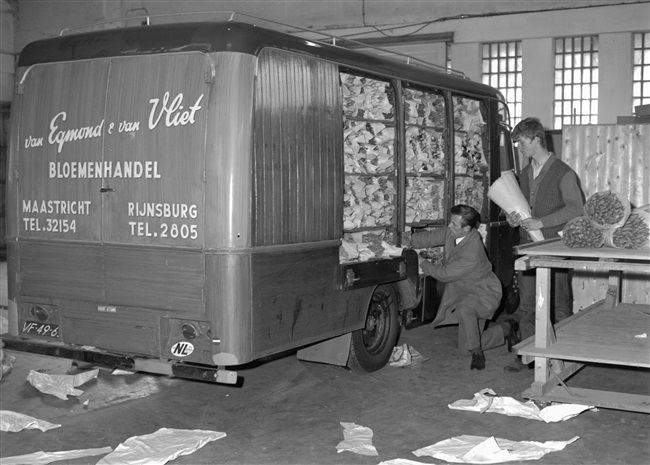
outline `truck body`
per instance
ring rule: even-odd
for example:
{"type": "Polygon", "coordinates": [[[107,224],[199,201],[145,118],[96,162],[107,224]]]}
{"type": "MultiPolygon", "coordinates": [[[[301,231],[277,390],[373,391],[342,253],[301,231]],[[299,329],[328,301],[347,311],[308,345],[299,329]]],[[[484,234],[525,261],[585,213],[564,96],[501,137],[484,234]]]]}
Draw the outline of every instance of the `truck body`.
{"type": "Polygon", "coordinates": [[[206,22],[113,29],[59,37],[31,43],[20,54],[12,109],[7,188],[7,246],[10,332],[2,337],[6,347],[75,358],[84,356],[138,369],[176,375],[195,366],[214,369],[214,375],[199,378],[233,383],[233,368],[273,354],[340,339],[353,348],[342,356],[369,372],[386,363],[404,322],[425,318],[423,296],[432,284],[420,277],[414,251],[398,252],[413,228],[445,226],[454,203],[475,205],[486,224],[486,247],[504,282],[512,271],[508,228],[485,194],[502,170],[514,168],[509,134],[502,124],[507,107],[496,90],[454,74],[416,67],[243,23],[206,22]]]}

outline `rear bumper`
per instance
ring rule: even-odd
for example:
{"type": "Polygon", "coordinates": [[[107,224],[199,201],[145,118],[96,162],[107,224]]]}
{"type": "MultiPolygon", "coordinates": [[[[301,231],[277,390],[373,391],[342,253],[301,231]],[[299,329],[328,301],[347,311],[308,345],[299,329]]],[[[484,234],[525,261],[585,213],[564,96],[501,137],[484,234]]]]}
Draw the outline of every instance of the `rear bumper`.
{"type": "Polygon", "coordinates": [[[70,359],[92,364],[114,368],[160,374],[174,377],[226,384],[237,384],[237,372],[218,368],[189,365],[178,362],[129,356],[104,352],[87,348],[56,343],[29,341],[4,334],[1,339],[4,349],[70,359]]]}

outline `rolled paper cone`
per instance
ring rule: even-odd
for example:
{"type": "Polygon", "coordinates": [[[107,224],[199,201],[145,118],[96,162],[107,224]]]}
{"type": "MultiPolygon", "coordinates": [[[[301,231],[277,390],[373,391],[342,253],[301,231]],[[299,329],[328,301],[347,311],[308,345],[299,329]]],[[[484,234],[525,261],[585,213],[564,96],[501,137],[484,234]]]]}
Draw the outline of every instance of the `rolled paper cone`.
{"type": "MultiPolygon", "coordinates": [[[[512,170],[502,172],[500,177],[492,184],[488,190],[487,196],[496,204],[505,211],[511,214],[514,212],[518,212],[522,219],[530,218],[531,214],[529,205],[522,192],[518,184],[515,176],[512,170]]],[[[539,230],[534,231],[528,231],[533,241],[539,241],[544,240],[543,233],[539,230]]]]}
{"type": "Polygon", "coordinates": [[[503,174],[492,184],[488,190],[487,196],[502,209],[508,213],[517,212],[525,219],[531,216],[529,205],[527,201],[523,195],[513,172],[510,170],[501,173],[503,174]]]}

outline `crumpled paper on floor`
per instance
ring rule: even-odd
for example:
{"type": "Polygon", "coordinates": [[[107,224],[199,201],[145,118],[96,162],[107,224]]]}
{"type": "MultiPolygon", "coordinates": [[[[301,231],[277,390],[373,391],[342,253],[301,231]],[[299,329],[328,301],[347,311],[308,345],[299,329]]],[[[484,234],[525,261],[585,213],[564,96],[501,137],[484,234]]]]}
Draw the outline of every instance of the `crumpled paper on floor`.
{"type": "Polygon", "coordinates": [[[57,461],[66,460],[70,460],[78,458],[101,455],[112,451],[112,447],[103,447],[105,448],[81,449],[65,451],[46,452],[42,451],[19,456],[7,457],[3,457],[1,461],[2,465],[42,465],[57,461]]]}
{"type": "Polygon", "coordinates": [[[3,351],[0,347],[0,380],[11,371],[17,358],[12,355],[3,354],[3,351]]]}
{"type": "Polygon", "coordinates": [[[5,410],[0,410],[0,431],[9,432],[18,432],[24,429],[39,429],[44,432],[62,426],[59,424],[55,424],[16,412],[5,410]]]}
{"type": "Polygon", "coordinates": [[[380,462],[378,465],[431,465],[430,463],[417,461],[408,459],[396,458],[397,459],[393,459],[385,461],[380,462]]]}
{"type": "Polygon", "coordinates": [[[99,369],[89,371],[75,375],[51,375],[31,370],[27,379],[35,388],[44,393],[53,395],[63,400],[67,400],[67,395],[79,396],[85,392],[75,388],[98,376],[99,369]]]}
{"type": "Polygon", "coordinates": [[[189,455],[202,447],[209,442],[225,437],[227,433],[204,430],[191,430],[162,428],[151,434],[131,437],[122,443],[112,452],[100,460],[96,465],[122,465],[126,464],[133,465],[162,465],[183,455],[189,455]]]}
{"type": "Polygon", "coordinates": [[[399,346],[394,347],[389,362],[389,366],[398,367],[402,367],[424,362],[429,360],[412,347],[406,344],[406,343],[399,346]]]}
{"type": "Polygon", "coordinates": [[[563,421],[573,418],[586,410],[594,408],[593,406],[589,406],[573,404],[556,404],[540,409],[532,400],[524,403],[511,397],[498,397],[492,389],[486,388],[475,394],[474,400],[459,400],[447,406],[451,409],[462,410],[483,413],[487,412],[503,414],[510,416],[515,416],[542,421],[549,423],[563,421]]]}
{"type": "Polygon", "coordinates": [[[512,441],[505,439],[490,437],[464,435],[444,440],[424,448],[419,449],[413,452],[417,457],[428,456],[449,462],[458,463],[488,464],[528,460],[537,460],[548,453],[564,449],[568,445],[580,438],[577,436],[567,441],[548,441],[544,442],[530,441],[512,441]]]}
{"type": "Polygon", "coordinates": [[[341,425],[344,429],[343,434],[345,439],[337,445],[337,452],[348,451],[363,455],[375,456],[379,455],[376,449],[372,444],[373,431],[369,428],[352,423],[340,422],[341,425]]]}
{"type": "MultiPolygon", "coordinates": [[[[11,370],[15,361],[15,357],[8,355],[4,354],[2,343],[0,341],[0,381],[4,375],[8,374],[11,370]]],[[[0,334],[4,334],[8,332],[8,319],[4,315],[0,315],[0,334]]]]}

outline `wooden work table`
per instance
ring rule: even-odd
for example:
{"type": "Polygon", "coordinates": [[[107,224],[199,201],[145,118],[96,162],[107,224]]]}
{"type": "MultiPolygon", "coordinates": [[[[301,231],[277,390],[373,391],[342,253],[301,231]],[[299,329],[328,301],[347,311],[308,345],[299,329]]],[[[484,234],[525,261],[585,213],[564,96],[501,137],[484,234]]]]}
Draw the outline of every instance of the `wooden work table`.
{"type": "Polygon", "coordinates": [[[633,367],[650,368],[650,305],[620,303],[620,275],[622,271],[649,274],[650,270],[650,249],[632,250],[603,247],[596,249],[568,248],[558,239],[523,245],[517,248],[518,254],[524,255],[515,261],[515,269],[520,270],[536,269],[536,326],[535,335],[515,346],[525,363],[535,360],[535,379],[530,388],[523,392],[523,397],[546,402],[557,401],[650,413],[650,396],[570,387],[564,382],[586,364],[593,363],[633,367]],[[550,293],[551,268],[566,268],[580,270],[609,271],[608,293],[604,299],[564,320],[552,327],[550,319],[550,306],[552,301],[550,293]]]}

